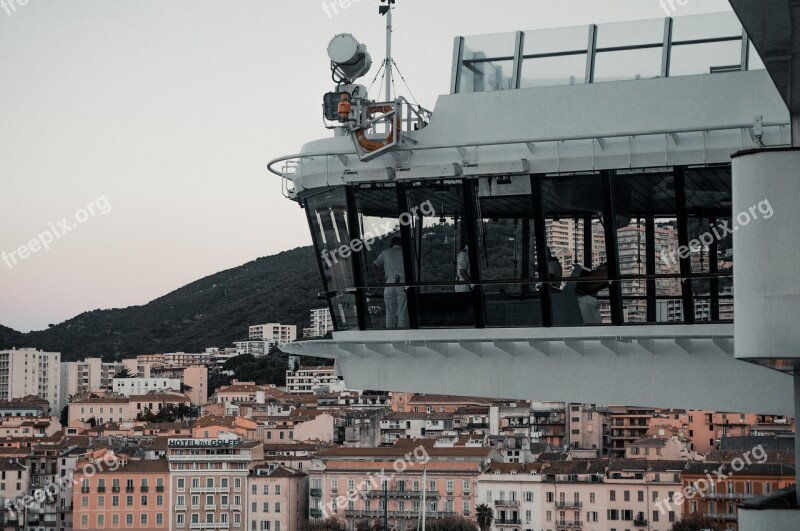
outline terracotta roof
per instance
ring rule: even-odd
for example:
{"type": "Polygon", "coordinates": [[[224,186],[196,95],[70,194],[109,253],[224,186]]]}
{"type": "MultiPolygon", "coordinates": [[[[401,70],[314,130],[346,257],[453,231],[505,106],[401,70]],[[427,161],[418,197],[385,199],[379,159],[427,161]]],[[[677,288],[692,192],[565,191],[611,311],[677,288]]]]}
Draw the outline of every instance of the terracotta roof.
{"type": "Polygon", "coordinates": [[[168,463],[166,459],[154,459],[150,460],[130,460],[124,465],[115,470],[105,469],[97,473],[100,474],[125,474],[129,473],[144,474],[167,474],[169,471],[168,463]]]}

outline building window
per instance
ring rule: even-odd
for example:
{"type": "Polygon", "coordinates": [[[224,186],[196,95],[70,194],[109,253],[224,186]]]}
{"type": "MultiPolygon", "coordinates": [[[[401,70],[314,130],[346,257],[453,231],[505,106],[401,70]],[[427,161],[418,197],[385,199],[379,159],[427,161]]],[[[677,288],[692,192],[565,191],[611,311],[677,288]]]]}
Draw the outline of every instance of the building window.
{"type": "Polygon", "coordinates": [[[129,513],[127,513],[126,516],[126,525],[128,526],[132,526],[133,524],[133,514],[129,513]]]}
{"type": "Polygon", "coordinates": [[[84,515],[81,515],[81,526],[83,527],[87,527],[88,525],[88,515],[84,515]]]}
{"type": "Polygon", "coordinates": [[[158,525],[162,525],[163,523],[163,513],[157,513],[156,516],[156,524],[158,525]]]}
{"type": "Polygon", "coordinates": [[[140,521],[142,525],[147,525],[148,521],[148,514],[145,512],[140,515],[140,521]]]}

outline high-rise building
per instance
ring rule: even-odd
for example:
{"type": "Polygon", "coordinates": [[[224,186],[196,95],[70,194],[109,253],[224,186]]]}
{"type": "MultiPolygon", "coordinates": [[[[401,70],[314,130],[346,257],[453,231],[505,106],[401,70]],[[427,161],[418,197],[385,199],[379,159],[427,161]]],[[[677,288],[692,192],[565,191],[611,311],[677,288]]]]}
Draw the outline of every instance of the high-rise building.
{"type": "Polygon", "coordinates": [[[328,308],[319,308],[310,310],[310,326],[303,329],[303,337],[308,338],[323,337],[328,333],[333,331],[333,325],[331,316],[328,308]]]}
{"type": "Polygon", "coordinates": [[[266,323],[268,324],[254,325],[249,327],[249,341],[273,341],[277,345],[290,342],[295,340],[297,336],[296,331],[296,325],[287,325],[276,323],[266,323]]]}
{"type": "Polygon", "coordinates": [[[56,352],[45,352],[30,348],[0,350],[0,399],[8,400],[33,395],[38,396],[48,401],[50,406],[49,414],[58,415],[64,404],[61,400],[59,369],[61,354],[56,352]]]}

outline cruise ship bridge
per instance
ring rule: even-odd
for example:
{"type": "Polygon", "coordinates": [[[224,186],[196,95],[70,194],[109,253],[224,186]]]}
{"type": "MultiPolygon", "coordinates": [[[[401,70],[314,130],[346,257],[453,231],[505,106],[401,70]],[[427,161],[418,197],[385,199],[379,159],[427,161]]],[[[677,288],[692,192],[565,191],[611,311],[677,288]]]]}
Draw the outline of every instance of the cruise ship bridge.
{"type": "Polygon", "coordinates": [[[305,144],[300,153],[272,161],[269,168],[282,177],[284,194],[304,207],[318,256],[324,291],[336,330],[330,339],[292,343],[285,350],[295,354],[335,358],[348,387],[601,403],[615,403],[793,414],[792,359],[775,336],[774,324],[787,325],[798,303],[780,296],[797,291],[796,282],[773,266],[798,255],[797,245],[786,248],[796,212],[797,185],[763,186],[763,175],[737,177],[732,154],[791,147],[791,116],[751,37],[733,12],[720,14],[455,38],[450,95],[441,95],[431,113],[400,98],[366,107],[369,117],[385,112],[386,129],[369,120],[366,138],[346,124],[333,124],[334,136],[305,144]],[[747,319],[741,351],[738,340],[734,357],[734,316],[747,319]],[[753,341],[769,341],[767,350],[756,351],[753,341]],[[737,358],[770,358],[761,365],[737,358]]]}

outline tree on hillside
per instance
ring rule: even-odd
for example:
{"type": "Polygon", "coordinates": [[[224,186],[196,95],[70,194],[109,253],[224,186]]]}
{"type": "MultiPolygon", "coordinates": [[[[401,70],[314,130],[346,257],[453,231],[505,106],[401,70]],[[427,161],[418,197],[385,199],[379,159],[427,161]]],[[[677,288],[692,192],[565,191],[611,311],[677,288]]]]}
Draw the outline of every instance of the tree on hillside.
{"type": "Polygon", "coordinates": [[[155,414],[151,409],[146,408],[137,415],[137,420],[156,423],[170,423],[192,418],[194,416],[191,407],[185,403],[181,403],[177,405],[173,404],[167,404],[162,407],[155,414]]]}
{"type": "Polygon", "coordinates": [[[123,366],[114,376],[114,378],[122,378],[127,379],[132,378],[134,377],[129,370],[127,366],[123,366]]]}
{"type": "Polygon", "coordinates": [[[481,531],[487,531],[490,529],[493,518],[493,510],[486,504],[481,504],[476,507],[477,520],[481,531]]]}
{"type": "Polygon", "coordinates": [[[714,531],[722,531],[722,527],[713,521],[697,513],[692,513],[682,517],[680,520],[673,525],[670,531],[703,531],[707,530],[714,531]]]}

